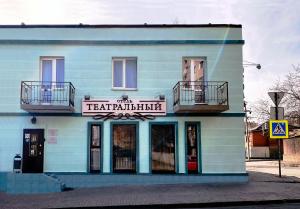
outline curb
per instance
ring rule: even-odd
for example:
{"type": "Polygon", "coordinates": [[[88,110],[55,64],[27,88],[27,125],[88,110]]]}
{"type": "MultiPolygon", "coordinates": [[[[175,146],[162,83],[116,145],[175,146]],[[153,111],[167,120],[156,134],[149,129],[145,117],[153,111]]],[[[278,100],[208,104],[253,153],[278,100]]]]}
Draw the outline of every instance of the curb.
{"type": "Polygon", "coordinates": [[[217,202],[195,203],[184,203],[166,204],[162,204],[140,205],[126,205],[104,206],[93,206],[73,207],[51,208],[52,209],[77,209],[81,208],[100,209],[155,209],[162,208],[166,209],[185,208],[205,208],[224,207],[243,206],[264,205],[279,204],[296,203],[300,203],[300,199],[281,199],[277,200],[266,200],[248,201],[244,201],[222,202],[217,202]]]}

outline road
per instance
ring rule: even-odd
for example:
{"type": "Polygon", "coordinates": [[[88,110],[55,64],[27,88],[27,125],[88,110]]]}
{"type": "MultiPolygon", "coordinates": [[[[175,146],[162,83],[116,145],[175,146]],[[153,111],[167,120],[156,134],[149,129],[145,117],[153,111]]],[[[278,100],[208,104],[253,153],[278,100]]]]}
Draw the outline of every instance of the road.
{"type": "MultiPolygon", "coordinates": [[[[226,207],[222,207],[204,208],[200,208],[203,209],[300,209],[300,203],[297,203],[293,204],[283,204],[265,205],[260,205],[244,206],[226,207]]],[[[196,208],[175,208],[178,209],[198,209],[196,208]]]]}

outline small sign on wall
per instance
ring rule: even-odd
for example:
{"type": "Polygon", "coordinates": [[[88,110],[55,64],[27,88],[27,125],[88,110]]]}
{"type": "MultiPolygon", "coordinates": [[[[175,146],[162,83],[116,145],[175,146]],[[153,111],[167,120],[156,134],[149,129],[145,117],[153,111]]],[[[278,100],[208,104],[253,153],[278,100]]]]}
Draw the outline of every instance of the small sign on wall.
{"type": "Polygon", "coordinates": [[[48,129],[48,138],[47,140],[48,144],[57,144],[57,142],[58,130],[56,129],[48,129]]]}

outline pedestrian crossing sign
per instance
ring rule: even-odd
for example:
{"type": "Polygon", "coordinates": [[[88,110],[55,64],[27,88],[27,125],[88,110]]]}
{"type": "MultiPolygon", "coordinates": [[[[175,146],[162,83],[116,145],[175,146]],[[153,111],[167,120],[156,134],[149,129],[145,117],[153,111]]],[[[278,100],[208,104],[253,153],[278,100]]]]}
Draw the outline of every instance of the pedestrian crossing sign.
{"type": "Polygon", "coordinates": [[[269,123],[270,131],[270,138],[273,139],[277,139],[288,138],[288,121],[286,120],[270,120],[270,125],[269,123]]]}

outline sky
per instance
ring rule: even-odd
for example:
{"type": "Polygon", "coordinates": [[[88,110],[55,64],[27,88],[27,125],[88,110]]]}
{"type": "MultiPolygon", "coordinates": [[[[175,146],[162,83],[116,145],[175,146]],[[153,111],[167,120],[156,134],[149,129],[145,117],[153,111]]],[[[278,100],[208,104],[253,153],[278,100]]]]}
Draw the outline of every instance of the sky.
{"type": "Polygon", "coordinates": [[[187,24],[242,24],[243,28],[243,38],[245,41],[243,48],[243,60],[261,64],[263,69],[257,70],[254,66],[245,68],[244,78],[245,80],[245,98],[251,105],[261,98],[268,98],[267,93],[277,80],[283,80],[285,75],[292,70],[292,64],[296,65],[300,64],[300,0],[183,0],[0,0],[0,24],[37,24],[142,24],[146,23],[151,24],[170,24],[174,23],[187,24]]]}

